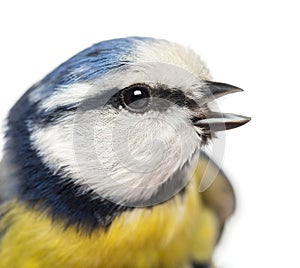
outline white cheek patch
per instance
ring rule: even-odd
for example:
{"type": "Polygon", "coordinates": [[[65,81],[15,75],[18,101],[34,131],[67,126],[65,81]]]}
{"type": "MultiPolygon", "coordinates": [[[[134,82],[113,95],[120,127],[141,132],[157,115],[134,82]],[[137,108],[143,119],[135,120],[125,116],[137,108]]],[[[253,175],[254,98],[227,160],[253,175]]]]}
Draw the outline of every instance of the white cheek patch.
{"type": "Polygon", "coordinates": [[[64,176],[77,177],[79,178],[80,171],[78,165],[77,165],[73,147],[73,131],[74,127],[73,122],[73,117],[69,116],[69,117],[62,121],[54,125],[49,125],[48,127],[42,128],[32,127],[32,133],[30,137],[32,143],[34,147],[38,149],[38,154],[42,159],[45,164],[52,170],[55,175],[63,171],[64,172],[64,176]]]}
{"type": "Polygon", "coordinates": [[[151,111],[145,114],[137,115],[124,111],[119,114],[110,109],[88,110],[68,118],[55,125],[51,125],[43,129],[35,129],[31,137],[34,146],[38,149],[40,157],[53,171],[62,175],[71,177],[75,183],[91,188],[101,196],[113,202],[130,206],[143,206],[162,202],[170,198],[184,187],[189,178],[194,155],[199,147],[199,140],[193,127],[186,121],[185,116],[178,107],[163,113],[151,111]],[[167,187],[162,187],[169,180],[173,182],[167,187]]]}

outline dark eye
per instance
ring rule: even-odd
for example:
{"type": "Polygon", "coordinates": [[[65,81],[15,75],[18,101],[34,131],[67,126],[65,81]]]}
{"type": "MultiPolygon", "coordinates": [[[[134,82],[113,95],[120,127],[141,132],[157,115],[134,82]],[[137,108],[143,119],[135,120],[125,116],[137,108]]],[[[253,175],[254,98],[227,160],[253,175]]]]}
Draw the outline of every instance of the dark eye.
{"type": "Polygon", "coordinates": [[[136,84],[138,85],[133,85],[129,87],[124,89],[121,94],[121,100],[124,106],[130,110],[134,112],[143,112],[149,106],[150,102],[150,88],[146,85],[142,85],[136,84]]]}

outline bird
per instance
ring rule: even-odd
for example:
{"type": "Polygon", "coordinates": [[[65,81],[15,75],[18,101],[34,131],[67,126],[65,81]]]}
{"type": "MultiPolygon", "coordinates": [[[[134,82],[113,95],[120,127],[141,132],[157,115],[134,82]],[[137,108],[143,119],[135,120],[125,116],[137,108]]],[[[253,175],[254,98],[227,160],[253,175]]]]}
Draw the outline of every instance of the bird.
{"type": "Polygon", "coordinates": [[[0,267],[33,268],[43,267],[140,268],[214,267],[213,254],[228,218],[232,215],[236,205],[234,190],[228,178],[218,164],[204,152],[218,132],[238,127],[250,121],[250,117],[216,111],[216,99],[225,95],[243,91],[237,87],[212,80],[209,70],[199,56],[191,49],[170,41],[148,37],[126,37],[99,42],[78,53],[60,65],[25,92],[8,113],[5,129],[5,143],[0,168],[0,267]],[[205,191],[198,190],[205,173],[212,181],[205,191]]]}

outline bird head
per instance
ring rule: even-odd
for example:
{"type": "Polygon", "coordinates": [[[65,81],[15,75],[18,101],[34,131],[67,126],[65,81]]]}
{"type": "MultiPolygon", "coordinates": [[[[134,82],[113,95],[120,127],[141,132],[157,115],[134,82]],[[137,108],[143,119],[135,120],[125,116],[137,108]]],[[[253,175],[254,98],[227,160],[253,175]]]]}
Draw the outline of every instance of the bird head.
{"type": "Polygon", "coordinates": [[[218,131],[240,126],[249,121],[248,117],[211,111],[210,107],[215,99],[226,94],[237,92],[242,90],[227,84],[212,82],[208,71],[201,59],[191,50],[167,41],[149,38],[131,37],[100,42],[74,56],[57,68],[29,90],[12,109],[8,118],[7,149],[19,170],[19,184],[23,195],[28,199],[49,199],[44,196],[54,193],[48,189],[55,187],[56,194],[66,191],[65,182],[75,191],[75,196],[79,197],[88,193],[93,193],[93,200],[99,198],[127,206],[147,206],[166,201],[181,190],[187,184],[192,167],[197,158],[200,148],[218,131]],[[20,177],[33,177],[31,182],[20,177]]]}

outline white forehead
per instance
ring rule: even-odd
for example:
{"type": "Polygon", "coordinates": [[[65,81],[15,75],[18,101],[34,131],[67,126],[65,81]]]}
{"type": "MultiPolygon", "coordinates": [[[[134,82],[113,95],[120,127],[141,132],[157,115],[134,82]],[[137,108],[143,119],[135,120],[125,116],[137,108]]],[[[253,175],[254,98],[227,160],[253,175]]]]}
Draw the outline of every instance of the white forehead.
{"type": "Polygon", "coordinates": [[[210,79],[209,72],[204,63],[199,56],[193,50],[180,45],[176,43],[169,42],[164,40],[155,40],[154,42],[144,43],[141,45],[137,46],[137,58],[141,63],[146,62],[157,62],[175,66],[193,74],[199,79],[204,80],[210,79]]]}

